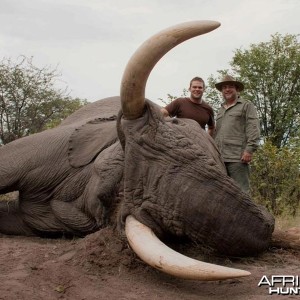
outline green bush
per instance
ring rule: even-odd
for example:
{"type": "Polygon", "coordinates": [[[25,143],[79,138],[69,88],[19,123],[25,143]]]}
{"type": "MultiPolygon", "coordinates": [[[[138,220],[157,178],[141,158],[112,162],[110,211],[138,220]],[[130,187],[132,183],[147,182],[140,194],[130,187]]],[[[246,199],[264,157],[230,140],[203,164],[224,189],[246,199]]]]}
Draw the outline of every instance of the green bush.
{"type": "Polygon", "coordinates": [[[295,215],[299,206],[300,200],[300,152],[299,147],[287,147],[277,148],[269,142],[265,142],[258,150],[255,154],[253,160],[251,167],[251,191],[254,201],[265,206],[275,215],[281,215],[288,214],[295,215]]]}

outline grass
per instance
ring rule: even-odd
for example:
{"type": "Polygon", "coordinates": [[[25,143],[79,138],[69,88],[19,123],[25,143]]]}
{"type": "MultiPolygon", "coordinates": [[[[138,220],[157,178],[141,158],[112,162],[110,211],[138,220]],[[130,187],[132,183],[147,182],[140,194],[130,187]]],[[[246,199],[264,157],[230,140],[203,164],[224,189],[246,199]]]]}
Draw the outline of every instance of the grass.
{"type": "Polygon", "coordinates": [[[300,207],[295,217],[288,215],[278,216],[274,219],[276,219],[275,227],[278,229],[284,230],[293,227],[300,227],[300,207]]]}

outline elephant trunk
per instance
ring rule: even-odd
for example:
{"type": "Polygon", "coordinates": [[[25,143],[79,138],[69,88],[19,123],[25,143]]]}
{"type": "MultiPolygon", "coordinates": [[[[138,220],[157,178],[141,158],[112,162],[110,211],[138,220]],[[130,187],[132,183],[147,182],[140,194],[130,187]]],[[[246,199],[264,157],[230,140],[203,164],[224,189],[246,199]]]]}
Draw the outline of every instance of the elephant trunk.
{"type": "Polygon", "coordinates": [[[147,80],[150,73],[158,61],[170,50],[179,44],[193,37],[207,33],[215,29],[220,26],[220,22],[210,21],[192,21],[179,24],[164,30],[151,37],[142,44],[133,55],[129,61],[124,72],[121,84],[121,89],[120,93],[121,97],[121,102],[124,118],[131,120],[139,118],[143,113],[145,97],[145,89],[147,80]]]}

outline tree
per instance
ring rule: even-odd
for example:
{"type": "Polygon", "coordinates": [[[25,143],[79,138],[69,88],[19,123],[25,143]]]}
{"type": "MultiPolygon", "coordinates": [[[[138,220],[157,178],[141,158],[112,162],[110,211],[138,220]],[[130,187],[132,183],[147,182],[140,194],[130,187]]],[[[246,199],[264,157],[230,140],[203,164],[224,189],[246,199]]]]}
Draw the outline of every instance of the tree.
{"type": "MultiPolygon", "coordinates": [[[[168,105],[169,104],[174,100],[177,98],[178,98],[178,96],[174,96],[170,94],[167,94],[167,99],[165,100],[161,98],[158,98],[158,100],[160,100],[164,105],[168,105]]],[[[184,88],[180,97],[187,97],[188,95],[188,90],[185,88],[184,88]]]]}
{"type": "MultiPolygon", "coordinates": [[[[261,132],[263,137],[274,145],[279,148],[288,144],[291,138],[299,136],[300,120],[300,44],[297,39],[297,35],[286,34],[285,36],[275,33],[269,42],[264,42],[257,44],[251,44],[248,50],[237,49],[234,53],[234,57],[230,63],[232,75],[244,83],[246,88],[243,93],[246,98],[254,103],[258,111],[259,117],[261,121],[261,132]]],[[[215,79],[211,76],[209,80],[211,88],[214,88],[215,79]]],[[[218,71],[221,75],[225,71],[218,71]]]]}
{"type": "Polygon", "coordinates": [[[64,97],[63,98],[54,100],[53,102],[49,103],[47,103],[43,106],[42,111],[47,113],[45,114],[49,116],[49,117],[47,122],[43,124],[43,126],[40,130],[35,131],[38,132],[42,130],[52,128],[60,124],[61,121],[63,120],[72,113],[77,110],[84,105],[88,104],[87,100],[78,98],[64,97]]]}
{"type": "Polygon", "coordinates": [[[57,80],[60,75],[56,70],[49,67],[38,68],[33,65],[32,58],[28,58],[21,56],[17,62],[13,62],[9,59],[4,58],[0,63],[0,138],[4,144],[26,135],[38,132],[52,126],[56,125],[69,114],[87,102],[86,100],[72,99],[67,93],[67,89],[59,89],[55,87],[57,80]]]}
{"type": "Polygon", "coordinates": [[[276,147],[269,142],[266,142],[259,148],[254,157],[252,162],[251,183],[252,196],[255,201],[264,205],[276,215],[289,214],[296,215],[300,202],[300,147],[288,147],[284,146],[280,148],[276,147]]]}

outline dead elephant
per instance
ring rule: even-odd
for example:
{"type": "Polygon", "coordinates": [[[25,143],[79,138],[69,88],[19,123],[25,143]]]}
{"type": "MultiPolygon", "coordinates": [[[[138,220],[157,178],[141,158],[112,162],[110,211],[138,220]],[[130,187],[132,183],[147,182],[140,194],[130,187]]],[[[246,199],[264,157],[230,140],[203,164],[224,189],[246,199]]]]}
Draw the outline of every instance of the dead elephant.
{"type": "Polygon", "coordinates": [[[58,127],[14,141],[0,148],[0,193],[19,191],[18,201],[0,203],[0,232],[5,234],[26,235],[49,235],[62,232],[82,236],[95,231],[106,225],[106,220],[113,215],[117,196],[121,190],[123,199],[117,207],[119,224],[126,227],[127,237],[134,250],[148,263],[167,272],[180,277],[207,280],[224,279],[239,276],[247,276],[248,272],[206,264],[175,254],[156,239],[152,232],[161,238],[165,236],[184,237],[202,244],[206,244],[220,252],[230,255],[247,255],[259,253],[268,247],[274,227],[274,219],[266,210],[254,204],[248,196],[242,192],[226,174],[218,151],[212,139],[193,120],[175,119],[164,119],[156,105],[145,99],[145,89],[148,76],[159,59],[171,49],[185,40],[208,32],[218,27],[219,23],[211,21],[198,21],[180,24],[167,29],[153,36],[140,47],[129,61],[122,79],[120,96],[101,100],[84,107],[69,117],[58,127]],[[116,118],[121,107],[122,113],[116,118]]]}

